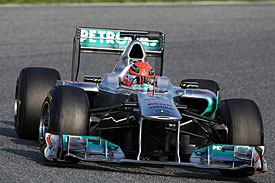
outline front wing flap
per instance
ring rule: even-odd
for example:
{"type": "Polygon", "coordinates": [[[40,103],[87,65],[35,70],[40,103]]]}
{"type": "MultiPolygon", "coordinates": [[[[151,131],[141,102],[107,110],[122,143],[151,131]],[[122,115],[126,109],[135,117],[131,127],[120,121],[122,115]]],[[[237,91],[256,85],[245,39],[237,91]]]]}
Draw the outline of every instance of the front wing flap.
{"type": "Polygon", "coordinates": [[[69,157],[73,157],[85,161],[103,161],[121,163],[131,163],[152,164],[176,166],[185,166],[201,168],[216,169],[222,169],[235,170],[245,168],[253,168],[256,173],[262,173],[267,171],[267,164],[263,156],[264,154],[264,146],[231,145],[223,144],[213,144],[193,151],[189,162],[165,161],[138,160],[130,159],[126,159],[122,149],[118,146],[98,136],[84,136],[52,134],[46,133],[45,141],[46,143],[46,148],[44,149],[43,156],[47,159],[51,161],[55,160],[60,161],[65,161],[69,157]]]}

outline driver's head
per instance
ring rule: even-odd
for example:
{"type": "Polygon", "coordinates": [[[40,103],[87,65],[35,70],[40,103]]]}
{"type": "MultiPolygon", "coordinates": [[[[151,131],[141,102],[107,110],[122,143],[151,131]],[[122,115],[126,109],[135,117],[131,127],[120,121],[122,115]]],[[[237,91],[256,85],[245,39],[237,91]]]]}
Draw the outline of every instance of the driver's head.
{"type": "Polygon", "coordinates": [[[135,62],[130,68],[127,74],[126,73],[125,81],[125,85],[128,86],[132,85],[133,84],[140,84],[149,83],[153,83],[154,77],[155,79],[155,74],[153,68],[148,63],[144,62],[135,62]]]}

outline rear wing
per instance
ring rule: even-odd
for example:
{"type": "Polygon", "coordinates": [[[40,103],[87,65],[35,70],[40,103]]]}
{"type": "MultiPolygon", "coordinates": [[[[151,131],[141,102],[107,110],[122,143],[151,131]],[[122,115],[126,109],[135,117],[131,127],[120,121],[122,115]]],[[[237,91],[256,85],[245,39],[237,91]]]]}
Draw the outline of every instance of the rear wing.
{"type": "Polygon", "coordinates": [[[80,53],[95,53],[108,54],[121,55],[127,46],[133,39],[137,39],[143,44],[147,57],[157,57],[159,58],[156,64],[156,68],[155,69],[157,74],[162,75],[163,71],[163,59],[165,35],[164,33],[157,31],[144,31],[138,30],[116,29],[103,28],[89,27],[77,27],[75,36],[73,42],[73,48],[72,69],[71,80],[76,81],[78,76],[80,61],[80,53]]]}

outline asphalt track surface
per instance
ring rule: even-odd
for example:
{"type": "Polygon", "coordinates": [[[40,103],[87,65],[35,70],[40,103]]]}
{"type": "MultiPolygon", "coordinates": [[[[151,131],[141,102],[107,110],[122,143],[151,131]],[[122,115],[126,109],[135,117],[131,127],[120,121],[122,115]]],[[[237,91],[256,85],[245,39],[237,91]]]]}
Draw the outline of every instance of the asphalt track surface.
{"type": "MultiPolygon", "coordinates": [[[[0,13],[0,136],[0,182],[125,182],[248,182],[274,182],[275,178],[274,167],[275,137],[274,133],[275,125],[274,121],[275,93],[275,4],[251,4],[208,5],[188,5],[184,4],[168,5],[127,6],[123,5],[105,6],[54,6],[0,6],[0,13]],[[171,79],[174,84],[179,84],[180,80],[186,78],[202,78],[213,79],[219,82],[223,99],[230,98],[249,98],[255,100],[261,110],[265,127],[266,158],[269,172],[244,179],[225,178],[220,175],[218,171],[209,171],[189,168],[153,167],[127,165],[88,163],[81,163],[77,165],[49,163],[44,161],[40,154],[37,142],[19,139],[14,130],[13,109],[16,77],[22,68],[32,66],[52,67],[59,70],[63,79],[70,79],[72,42],[75,30],[77,25],[152,30],[160,30],[166,33],[165,67],[163,72],[171,79]]],[[[83,61],[82,71],[95,75],[110,71],[114,65],[114,58],[107,59],[97,55],[91,55],[83,61]]]]}

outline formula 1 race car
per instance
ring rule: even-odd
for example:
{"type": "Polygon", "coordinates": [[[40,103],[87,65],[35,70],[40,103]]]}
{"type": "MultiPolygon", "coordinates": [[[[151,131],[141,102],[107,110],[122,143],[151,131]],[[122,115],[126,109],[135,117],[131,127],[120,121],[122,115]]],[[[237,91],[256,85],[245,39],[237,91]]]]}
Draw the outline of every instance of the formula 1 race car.
{"type": "Polygon", "coordinates": [[[33,67],[25,68],[21,71],[17,80],[15,100],[15,128],[19,138],[32,139],[39,139],[41,153],[46,160],[53,161],[67,161],[74,163],[81,161],[99,161],[121,163],[151,164],[175,166],[186,166],[200,168],[217,169],[225,176],[232,176],[243,177],[267,171],[267,164],[263,157],[264,153],[264,130],[261,114],[254,101],[246,99],[233,99],[221,100],[219,86],[215,81],[202,79],[183,79],[178,87],[171,84],[169,79],[163,75],[163,58],[165,38],[164,33],[156,31],[142,31],[111,29],[87,27],[77,27],[74,42],[71,80],[61,80],[57,70],[48,68],[33,67]],[[83,81],[78,81],[80,58],[81,53],[119,54],[120,58],[112,72],[101,76],[84,76],[83,81]],[[155,59],[154,70],[147,61],[149,57],[155,59]]]}

